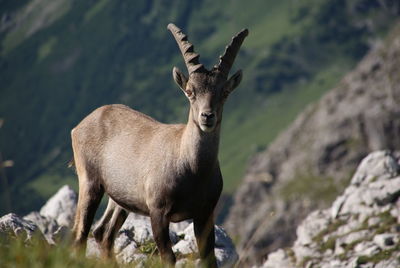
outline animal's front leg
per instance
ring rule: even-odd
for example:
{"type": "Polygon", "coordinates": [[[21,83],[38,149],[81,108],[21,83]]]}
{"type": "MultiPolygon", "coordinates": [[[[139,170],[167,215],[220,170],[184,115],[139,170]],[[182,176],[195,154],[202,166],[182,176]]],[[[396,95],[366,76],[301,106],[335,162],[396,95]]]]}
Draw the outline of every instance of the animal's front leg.
{"type": "Polygon", "coordinates": [[[174,266],[176,259],[174,254],[172,250],[172,244],[169,235],[169,221],[161,210],[158,210],[151,213],[150,215],[153,234],[156,243],[161,256],[162,261],[170,265],[174,266]]]}
{"type": "Polygon", "coordinates": [[[194,219],[194,230],[201,259],[202,265],[204,267],[217,267],[216,257],[214,252],[215,242],[214,224],[213,217],[213,213],[209,213],[211,214],[200,217],[194,219]]]}

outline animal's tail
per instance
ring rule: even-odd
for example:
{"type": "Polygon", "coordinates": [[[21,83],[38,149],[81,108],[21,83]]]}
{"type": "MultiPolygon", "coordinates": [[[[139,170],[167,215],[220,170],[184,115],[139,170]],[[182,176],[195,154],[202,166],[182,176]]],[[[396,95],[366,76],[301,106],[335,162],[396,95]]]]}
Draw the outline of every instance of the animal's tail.
{"type": "Polygon", "coordinates": [[[76,173],[75,162],[73,157],[68,163],[68,168],[73,168],[75,171],[76,173]]]}

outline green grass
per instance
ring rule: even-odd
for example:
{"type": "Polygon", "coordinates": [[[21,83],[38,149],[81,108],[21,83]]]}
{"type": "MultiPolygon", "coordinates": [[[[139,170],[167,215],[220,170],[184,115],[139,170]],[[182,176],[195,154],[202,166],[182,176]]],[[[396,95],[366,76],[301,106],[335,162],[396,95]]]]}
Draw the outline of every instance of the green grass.
{"type": "Polygon", "coordinates": [[[100,12],[104,9],[109,2],[109,0],[99,0],[101,1],[97,1],[97,3],[90,9],[85,13],[84,17],[84,21],[87,22],[89,21],[100,12]]]}
{"type": "Polygon", "coordinates": [[[335,231],[341,226],[347,223],[343,220],[334,220],[334,221],[330,223],[327,227],[316,235],[313,239],[314,242],[318,243],[322,243],[324,236],[331,233],[335,231]]]}
{"type": "Polygon", "coordinates": [[[392,257],[393,253],[397,253],[400,249],[400,243],[399,243],[390,249],[383,250],[371,256],[360,256],[357,260],[357,265],[363,265],[361,264],[371,263],[376,264],[380,262],[388,259],[392,257]]]}
{"type": "Polygon", "coordinates": [[[42,61],[43,60],[50,55],[54,48],[57,43],[57,38],[55,37],[50,37],[47,41],[40,46],[38,50],[38,57],[37,55],[38,61],[42,61]]]}
{"type": "Polygon", "coordinates": [[[125,267],[119,265],[115,262],[110,260],[101,260],[86,258],[82,251],[74,251],[70,242],[64,242],[56,246],[50,246],[43,238],[39,238],[35,236],[31,242],[25,242],[23,239],[17,238],[6,239],[0,240],[0,267],[8,268],[9,267],[22,267],[20,268],[29,267],[35,268],[50,267],[94,267],[125,267]]]}
{"type": "Polygon", "coordinates": [[[64,176],[56,173],[56,174],[47,173],[42,175],[35,180],[29,183],[27,187],[32,189],[39,194],[41,198],[45,199],[53,195],[63,186],[67,184],[73,188],[73,189],[78,190],[78,178],[72,175],[70,176],[64,176]]]}
{"type": "MultiPolygon", "coordinates": [[[[26,241],[23,237],[7,236],[0,236],[0,267],[5,268],[17,267],[20,268],[44,268],[48,267],[51,268],[55,267],[59,268],[68,267],[96,267],[103,268],[113,267],[117,268],[132,267],[137,267],[138,264],[141,267],[158,268],[165,267],[160,258],[156,250],[155,243],[151,242],[140,248],[143,253],[149,256],[147,260],[135,262],[130,264],[122,264],[118,263],[113,259],[86,258],[84,251],[74,248],[71,241],[68,237],[55,246],[48,244],[37,232],[30,241],[26,241]]],[[[194,260],[189,257],[183,268],[191,268],[196,267],[194,260]]],[[[183,256],[178,257],[178,259],[183,256]]]]}

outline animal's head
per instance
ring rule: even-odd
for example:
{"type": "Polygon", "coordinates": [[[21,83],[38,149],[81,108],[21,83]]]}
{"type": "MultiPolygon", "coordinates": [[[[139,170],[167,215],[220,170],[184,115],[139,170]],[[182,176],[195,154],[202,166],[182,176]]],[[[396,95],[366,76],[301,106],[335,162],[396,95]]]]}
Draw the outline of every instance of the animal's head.
{"type": "Polygon", "coordinates": [[[169,24],[168,28],[173,34],[181,51],[188,70],[189,76],[187,77],[176,67],[173,68],[173,77],[175,81],[183,91],[190,102],[192,117],[196,124],[203,132],[211,132],[216,129],[216,126],[220,124],[222,117],[223,104],[229,95],[239,84],[242,78],[242,70],[238,71],[228,79],[229,72],[234,62],[236,56],[244,39],[248,34],[248,30],[244,29],[232,38],[232,42],[228,45],[218,64],[214,66],[211,70],[207,70],[199,61],[199,54],[195,53],[193,45],[187,40],[187,36],[177,27],[173,24],[169,24]]]}

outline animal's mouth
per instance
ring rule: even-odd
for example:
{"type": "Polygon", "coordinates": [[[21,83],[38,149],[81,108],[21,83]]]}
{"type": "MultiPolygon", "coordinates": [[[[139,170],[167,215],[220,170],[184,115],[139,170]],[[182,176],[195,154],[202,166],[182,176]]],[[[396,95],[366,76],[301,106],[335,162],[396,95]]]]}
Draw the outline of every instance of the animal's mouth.
{"type": "Polygon", "coordinates": [[[206,123],[202,123],[202,125],[210,128],[214,126],[214,123],[212,122],[204,122],[206,123]]]}
{"type": "Polygon", "coordinates": [[[209,132],[213,131],[215,126],[213,122],[203,122],[205,123],[201,123],[200,126],[201,130],[205,132],[209,132]]]}

